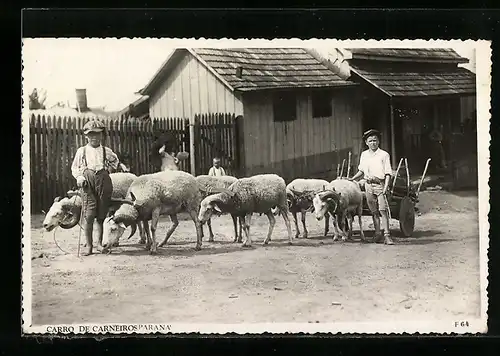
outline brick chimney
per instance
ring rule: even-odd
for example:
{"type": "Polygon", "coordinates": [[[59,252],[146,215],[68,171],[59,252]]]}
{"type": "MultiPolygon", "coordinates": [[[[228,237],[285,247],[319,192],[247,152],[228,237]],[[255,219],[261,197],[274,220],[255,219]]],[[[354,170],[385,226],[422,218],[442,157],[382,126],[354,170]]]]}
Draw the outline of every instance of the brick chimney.
{"type": "Polygon", "coordinates": [[[81,112],[85,112],[89,110],[87,103],[86,89],[76,89],[76,97],[77,109],[81,112]]]}

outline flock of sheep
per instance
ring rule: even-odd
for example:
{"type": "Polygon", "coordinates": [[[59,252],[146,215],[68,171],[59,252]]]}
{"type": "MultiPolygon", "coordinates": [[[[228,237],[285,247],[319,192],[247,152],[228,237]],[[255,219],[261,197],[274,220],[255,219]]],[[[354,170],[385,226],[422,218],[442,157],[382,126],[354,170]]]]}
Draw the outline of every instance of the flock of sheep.
{"type": "MultiPolygon", "coordinates": [[[[254,213],[265,214],[269,220],[269,229],[263,244],[268,244],[271,239],[276,220],[275,216],[281,215],[286,225],[290,245],[293,239],[289,213],[294,217],[297,239],[300,233],[296,214],[301,213],[304,239],[308,235],[305,218],[307,212],[314,212],[317,221],[325,218],[325,237],[328,233],[329,221],[332,217],[334,229],[334,241],[341,237],[343,241],[352,236],[352,224],[354,216],[358,214],[361,239],[365,240],[362,225],[363,194],[359,184],[345,179],[336,179],[330,182],[318,179],[296,179],[287,185],[282,177],[275,174],[262,174],[238,179],[230,176],[215,177],[206,175],[194,176],[179,169],[177,163],[189,156],[185,153],[180,153],[175,157],[162,150],[162,171],[155,173],[138,176],[131,173],[118,172],[110,174],[113,185],[112,205],[104,224],[102,253],[109,253],[117,244],[127,228],[131,227],[130,239],[139,227],[140,241],[153,254],[157,252],[157,248],[165,245],[179,224],[177,214],[184,212],[188,213],[196,228],[196,250],[202,249],[203,225],[207,223],[209,231],[209,241],[213,241],[214,236],[211,226],[211,215],[231,214],[234,227],[234,242],[243,242],[243,247],[251,246],[253,240],[250,232],[251,218],[254,213]],[[163,215],[168,215],[172,223],[162,241],[158,243],[156,235],[159,219],[163,215]],[[244,230],[245,240],[241,240],[244,230]]],[[[67,229],[75,226],[80,222],[81,208],[81,199],[77,192],[71,190],[66,198],[57,197],[46,215],[43,225],[48,232],[59,226],[67,229]]]]}

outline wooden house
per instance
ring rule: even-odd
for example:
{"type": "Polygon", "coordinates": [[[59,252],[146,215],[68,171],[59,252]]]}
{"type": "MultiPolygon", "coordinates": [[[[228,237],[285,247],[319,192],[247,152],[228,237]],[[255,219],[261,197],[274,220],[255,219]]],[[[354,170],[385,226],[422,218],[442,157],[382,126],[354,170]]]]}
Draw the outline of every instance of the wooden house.
{"type": "Polygon", "coordinates": [[[220,113],[235,114],[238,118],[237,130],[239,159],[237,172],[240,177],[263,173],[278,173],[288,181],[298,177],[317,177],[332,179],[336,176],[337,163],[347,158],[349,150],[353,155],[353,163],[360,154],[362,129],[361,92],[358,84],[341,79],[314,52],[300,48],[244,48],[240,49],[197,48],[175,50],[140,93],[149,96],[149,113],[151,117],[186,117],[192,119],[197,114],[220,113]]]}
{"type": "Polygon", "coordinates": [[[149,96],[142,96],[137,99],[118,112],[118,115],[122,117],[132,118],[136,118],[142,120],[149,120],[149,96]]]}
{"type": "Polygon", "coordinates": [[[421,174],[428,157],[432,158],[429,173],[451,174],[457,186],[464,185],[475,186],[477,177],[476,108],[476,81],[475,74],[458,64],[468,63],[468,59],[461,57],[453,49],[427,48],[399,49],[394,48],[359,48],[355,49],[338,49],[334,59],[343,65],[338,65],[336,72],[360,84],[362,92],[363,130],[370,128],[377,128],[383,132],[382,144],[391,154],[393,170],[401,157],[407,157],[412,174],[421,174]]]}

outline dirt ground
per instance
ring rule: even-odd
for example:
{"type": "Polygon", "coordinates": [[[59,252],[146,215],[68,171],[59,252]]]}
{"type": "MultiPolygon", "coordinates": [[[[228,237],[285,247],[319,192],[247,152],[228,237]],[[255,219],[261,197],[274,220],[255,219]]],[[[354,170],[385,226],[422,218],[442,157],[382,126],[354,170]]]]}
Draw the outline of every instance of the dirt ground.
{"type": "MultiPolygon", "coordinates": [[[[332,241],[332,227],[329,237],[323,237],[323,222],[317,222],[310,213],[307,219],[309,239],[295,239],[292,247],[287,244],[285,224],[281,218],[277,219],[272,241],[267,247],[262,245],[268,226],[267,217],[254,215],[251,229],[255,245],[249,249],[242,249],[239,244],[232,243],[232,220],[226,215],[213,220],[215,243],[205,241],[201,251],[195,251],[195,230],[192,221],[182,220],[166,247],[159,249],[159,255],[151,256],[138,244],[139,236],[121,242],[121,246],[110,255],[99,254],[82,258],[76,257],[79,231],[78,226],[70,230],[56,229],[56,239],[60,247],[69,253],[65,254],[54,244],[54,232],[46,233],[41,228],[42,216],[32,216],[32,306],[33,324],[48,324],[94,322],[104,323],[121,322],[153,323],[194,322],[228,323],[251,322],[337,322],[411,320],[480,317],[479,240],[477,206],[477,195],[467,193],[421,192],[419,207],[421,215],[417,217],[413,238],[401,238],[397,219],[390,222],[397,245],[332,241]]],[[[374,235],[370,217],[363,217],[367,236],[374,235]]],[[[168,218],[159,223],[159,236],[163,237],[170,223],[168,218]]],[[[358,237],[358,226],[355,219],[354,234],[358,237]]]]}

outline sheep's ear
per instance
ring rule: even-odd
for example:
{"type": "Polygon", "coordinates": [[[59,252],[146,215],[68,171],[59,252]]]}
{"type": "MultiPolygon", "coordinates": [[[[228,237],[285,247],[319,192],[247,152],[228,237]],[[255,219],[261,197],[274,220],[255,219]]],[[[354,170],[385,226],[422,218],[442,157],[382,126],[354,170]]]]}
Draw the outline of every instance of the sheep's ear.
{"type": "Polygon", "coordinates": [[[121,222],[117,225],[120,227],[124,229],[126,229],[126,225],[122,222],[121,222]]]}
{"type": "Polygon", "coordinates": [[[136,199],[135,195],[131,192],[130,191],[131,199],[132,201],[136,201],[136,199]]]}

